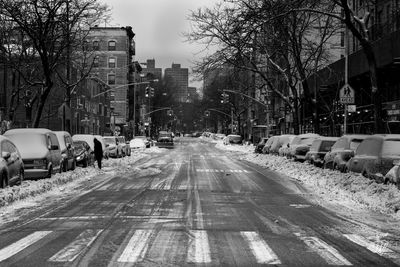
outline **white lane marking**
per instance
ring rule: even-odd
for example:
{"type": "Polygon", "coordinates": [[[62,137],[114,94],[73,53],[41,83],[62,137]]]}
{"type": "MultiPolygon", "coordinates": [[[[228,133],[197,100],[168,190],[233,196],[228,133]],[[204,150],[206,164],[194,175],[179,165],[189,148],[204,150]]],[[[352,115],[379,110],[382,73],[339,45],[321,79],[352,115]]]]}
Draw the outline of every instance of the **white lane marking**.
{"type": "Polygon", "coordinates": [[[118,262],[129,262],[133,263],[137,262],[142,261],[145,256],[148,249],[150,238],[153,232],[152,230],[136,230],[134,234],[131,238],[123,252],[119,258],[118,257],[118,262]]]}
{"type": "Polygon", "coordinates": [[[84,250],[84,249],[89,247],[97,238],[101,233],[103,230],[97,230],[88,229],[83,232],[71,243],[67,246],[51,257],[48,261],[53,262],[71,262],[75,260],[84,250]]]}
{"type": "Polygon", "coordinates": [[[207,232],[203,230],[190,230],[190,235],[189,246],[187,256],[187,262],[192,263],[210,263],[211,261],[211,256],[208,237],[207,232]]]}
{"type": "Polygon", "coordinates": [[[196,208],[197,225],[198,229],[204,229],[203,217],[203,213],[202,211],[200,199],[199,192],[196,188],[194,191],[195,200],[196,208]]]}
{"type": "Polygon", "coordinates": [[[51,233],[53,232],[51,231],[37,231],[25,237],[6,247],[0,250],[0,262],[5,260],[13,256],[41,239],[51,233]]]}
{"type": "Polygon", "coordinates": [[[352,264],[337,251],[337,250],[320,239],[316,237],[310,236],[303,236],[299,233],[295,233],[296,236],[301,240],[309,247],[323,258],[328,264],[333,265],[340,265],[351,266],[352,264]]]}
{"type": "Polygon", "coordinates": [[[380,242],[382,243],[375,243],[359,235],[353,234],[344,234],[345,237],[351,241],[361,246],[366,248],[372,252],[377,254],[381,256],[383,256],[386,254],[393,254],[394,252],[388,248],[387,249],[387,244],[380,242]]]}
{"type": "Polygon", "coordinates": [[[245,170],[244,171],[245,173],[249,173],[249,171],[245,170]]]}
{"type": "Polygon", "coordinates": [[[256,259],[259,264],[281,264],[281,262],[277,256],[274,252],[268,245],[259,235],[257,232],[246,231],[242,231],[241,234],[248,243],[251,250],[256,259]]]}
{"type": "Polygon", "coordinates": [[[311,206],[312,205],[304,204],[291,204],[288,206],[300,209],[301,208],[307,208],[311,206]]]}

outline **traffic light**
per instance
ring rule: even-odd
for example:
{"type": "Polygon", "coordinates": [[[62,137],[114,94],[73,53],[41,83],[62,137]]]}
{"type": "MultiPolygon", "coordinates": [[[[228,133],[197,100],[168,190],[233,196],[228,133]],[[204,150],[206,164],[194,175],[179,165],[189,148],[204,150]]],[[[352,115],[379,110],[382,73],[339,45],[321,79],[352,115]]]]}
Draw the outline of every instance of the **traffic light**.
{"type": "Polygon", "coordinates": [[[206,117],[209,117],[210,115],[210,111],[206,110],[208,111],[204,111],[206,112],[204,113],[206,117]]]}
{"type": "Polygon", "coordinates": [[[155,93],[155,89],[151,87],[150,88],[150,97],[154,97],[155,93]]]}
{"type": "Polygon", "coordinates": [[[225,93],[222,93],[221,96],[221,102],[222,104],[230,102],[229,101],[229,94],[225,93]]]}
{"type": "Polygon", "coordinates": [[[146,87],[145,90],[145,97],[149,97],[150,93],[150,87],[146,87]]]}
{"type": "Polygon", "coordinates": [[[167,110],[167,115],[169,116],[173,116],[173,110],[167,110]]]}

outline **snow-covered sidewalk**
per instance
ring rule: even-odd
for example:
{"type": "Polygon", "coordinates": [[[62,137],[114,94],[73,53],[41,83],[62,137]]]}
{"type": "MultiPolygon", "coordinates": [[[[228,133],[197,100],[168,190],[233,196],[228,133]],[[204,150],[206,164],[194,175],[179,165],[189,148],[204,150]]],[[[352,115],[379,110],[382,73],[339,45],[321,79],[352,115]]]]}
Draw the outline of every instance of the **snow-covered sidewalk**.
{"type": "Polygon", "coordinates": [[[254,154],[254,146],[224,145],[220,142],[215,146],[220,149],[238,152],[241,159],[254,163],[295,179],[299,181],[314,194],[319,196],[330,203],[335,203],[353,209],[367,209],[384,213],[400,218],[400,191],[392,184],[379,184],[356,173],[342,173],[332,170],[319,168],[306,163],[295,162],[286,158],[272,155],[258,154],[254,154]]]}

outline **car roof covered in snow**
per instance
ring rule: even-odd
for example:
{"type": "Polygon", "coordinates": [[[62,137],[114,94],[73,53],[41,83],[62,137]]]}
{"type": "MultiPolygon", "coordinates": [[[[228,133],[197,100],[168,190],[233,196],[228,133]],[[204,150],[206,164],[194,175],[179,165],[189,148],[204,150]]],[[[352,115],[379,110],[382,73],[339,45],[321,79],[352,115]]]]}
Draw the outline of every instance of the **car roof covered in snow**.
{"type": "Polygon", "coordinates": [[[38,134],[45,134],[53,131],[50,130],[45,128],[20,128],[16,129],[13,129],[9,130],[4,133],[5,136],[9,135],[20,134],[31,134],[35,133],[38,134]]]}

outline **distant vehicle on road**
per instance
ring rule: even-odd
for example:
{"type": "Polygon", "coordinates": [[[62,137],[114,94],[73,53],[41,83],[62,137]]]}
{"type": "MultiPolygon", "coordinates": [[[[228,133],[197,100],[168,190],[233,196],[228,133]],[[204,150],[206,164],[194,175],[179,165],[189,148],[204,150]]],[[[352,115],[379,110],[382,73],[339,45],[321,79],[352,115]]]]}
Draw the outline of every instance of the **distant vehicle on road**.
{"type": "Polygon", "coordinates": [[[145,142],[145,147],[148,148],[150,148],[152,144],[152,140],[148,137],[144,136],[134,136],[134,137],[131,141],[135,139],[138,139],[143,140],[144,144],[145,142]]]}
{"type": "Polygon", "coordinates": [[[262,153],[265,154],[269,154],[270,150],[271,147],[275,140],[276,141],[278,138],[278,136],[271,136],[265,144],[262,150],[262,153]]]}
{"type": "Polygon", "coordinates": [[[0,160],[0,188],[4,188],[7,186],[15,184],[21,184],[24,179],[24,166],[22,158],[20,153],[15,145],[11,140],[6,137],[0,135],[0,153],[1,151],[0,160]]]}
{"type": "Polygon", "coordinates": [[[312,144],[312,143],[315,139],[320,137],[320,135],[311,133],[307,133],[309,134],[304,134],[296,136],[290,146],[289,158],[293,158],[298,161],[304,161],[306,153],[308,152],[312,144]]]}
{"type": "Polygon", "coordinates": [[[71,136],[68,132],[64,131],[57,131],[53,132],[55,133],[58,139],[63,160],[62,166],[62,170],[65,172],[69,170],[74,170],[76,166],[76,162],[74,153],[74,149],[72,145],[73,141],[71,136]]]}
{"type": "Polygon", "coordinates": [[[312,144],[309,151],[306,153],[305,160],[306,161],[318,167],[322,167],[324,164],[324,158],[326,154],[331,148],[339,138],[337,137],[321,137],[316,139],[315,139],[312,144]]]}
{"type": "Polygon", "coordinates": [[[281,136],[277,136],[277,137],[272,144],[270,148],[269,153],[272,154],[278,155],[279,153],[279,151],[283,145],[285,145],[296,136],[294,135],[279,135],[281,136]]]}
{"type": "Polygon", "coordinates": [[[364,139],[370,135],[344,135],[337,140],[330,150],[326,154],[324,158],[324,168],[328,168],[338,170],[344,173],[346,166],[347,162],[355,155],[355,151],[364,139]]]}
{"type": "Polygon", "coordinates": [[[147,144],[145,144],[149,142],[145,139],[139,138],[134,137],[136,138],[134,138],[129,142],[129,146],[131,150],[134,149],[143,149],[147,147],[147,144]]]}
{"type": "Polygon", "coordinates": [[[400,135],[394,134],[389,134],[387,135],[373,135],[365,138],[358,147],[353,158],[348,161],[347,166],[349,171],[361,173],[363,176],[383,182],[385,176],[393,166],[397,162],[400,160],[400,135]]]}
{"type": "Polygon", "coordinates": [[[173,147],[174,143],[173,142],[173,136],[171,132],[164,131],[160,131],[158,135],[157,142],[157,146],[160,147],[165,148],[169,148],[173,147]]]}
{"type": "Polygon", "coordinates": [[[24,165],[25,179],[47,178],[51,177],[51,175],[57,172],[61,172],[61,167],[63,160],[58,140],[56,135],[52,130],[41,128],[22,128],[18,129],[12,129],[4,133],[5,136],[12,140],[17,147],[21,155],[24,165]]]}

